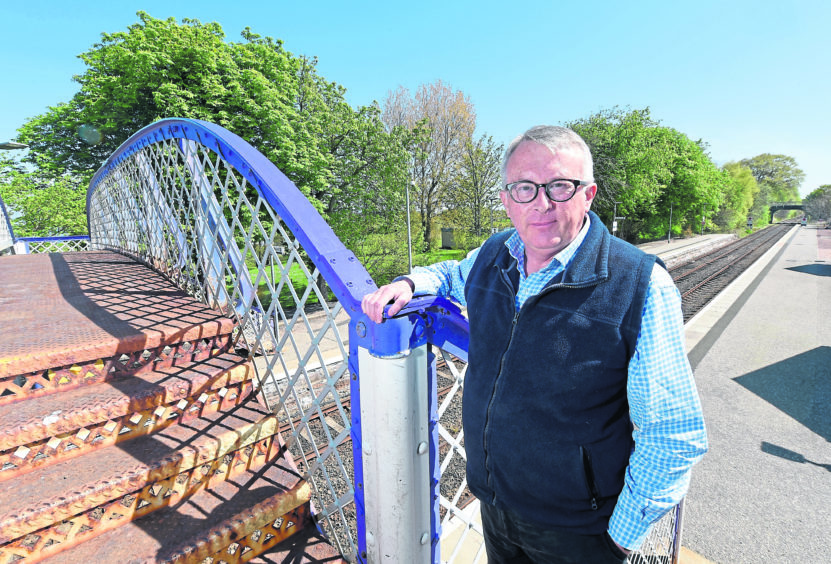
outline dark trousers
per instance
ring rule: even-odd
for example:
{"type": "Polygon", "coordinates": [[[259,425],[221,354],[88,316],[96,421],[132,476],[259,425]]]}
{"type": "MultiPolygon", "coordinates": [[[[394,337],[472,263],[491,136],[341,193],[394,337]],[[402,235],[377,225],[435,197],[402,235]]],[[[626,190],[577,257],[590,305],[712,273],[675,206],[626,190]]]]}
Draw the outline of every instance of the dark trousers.
{"type": "Polygon", "coordinates": [[[627,558],[606,533],[598,535],[582,535],[550,529],[523,521],[514,513],[502,510],[485,503],[481,503],[481,512],[487,555],[489,564],[618,564],[626,562],[627,558]]]}

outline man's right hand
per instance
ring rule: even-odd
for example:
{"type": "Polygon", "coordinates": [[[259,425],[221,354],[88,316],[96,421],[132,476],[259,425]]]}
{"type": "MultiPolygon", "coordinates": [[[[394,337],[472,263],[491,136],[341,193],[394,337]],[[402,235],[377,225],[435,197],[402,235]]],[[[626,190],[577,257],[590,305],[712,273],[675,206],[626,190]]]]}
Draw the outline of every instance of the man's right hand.
{"type": "Polygon", "coordinates": [[[377,323],[381,323],[383,319],[384,309],[386,305],[392,303],[389,310],[389,315],[392,316],[398,313],[413,297],[413,291],[408,281],[404,280],[399,280],[383,286],[374,292],[366,295],[362,299],[361,305],[364,313],[373,321],[377,323]]]}

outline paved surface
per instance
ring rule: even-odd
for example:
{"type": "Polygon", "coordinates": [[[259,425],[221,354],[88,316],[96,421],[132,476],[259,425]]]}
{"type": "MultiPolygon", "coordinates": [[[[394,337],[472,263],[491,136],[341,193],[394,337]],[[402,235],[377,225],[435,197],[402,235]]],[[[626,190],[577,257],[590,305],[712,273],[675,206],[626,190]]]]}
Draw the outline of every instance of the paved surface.
{"type": "Polygon", "coordinates": [[[711,449],[694,471],[687,504],[683,545],[700,555],[717,563],[808,563],[831,562],[828,528],[831,503],[831,290],[831,229],[795,228],[770,257],[762,258],[759,277],[742,282],[746,288],[725,293],[733,294],[689,322],[688,326],[702,323],[710,328],[697,330],[702,335],[691,344],[691,356],[708,426],[711,449]]]}

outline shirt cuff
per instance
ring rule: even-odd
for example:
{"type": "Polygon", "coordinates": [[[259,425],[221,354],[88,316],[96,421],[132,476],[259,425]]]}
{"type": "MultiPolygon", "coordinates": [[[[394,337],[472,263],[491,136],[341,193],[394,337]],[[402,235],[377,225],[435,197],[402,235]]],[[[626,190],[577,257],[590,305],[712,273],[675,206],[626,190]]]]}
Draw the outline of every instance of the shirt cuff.
{"type": "Polygon", "coordinates": [[[399,276],[392,280],[392,283],[400,281],[404,281],[408,283],[412,292],[415,293],[415,284],[413,280],[407,276],[399,276]]]}
{"type": "Polygon", "coordinates": [[[414,295],[420,295],[437,294],[438,288],[435,275],[428,272],[422,272],[414,271],[407,275],[398,278],[409,280],[412,284],[414,295]]]}
{"type": "Polygon", "coordinates": [[[641,547],[651,528],[653,521],[646,519],[644,513],[629,493],[625,486],[618,499],[617,504],[609,522],[608,531],[612,539],[627,550],[637,550],[641,547]]]}

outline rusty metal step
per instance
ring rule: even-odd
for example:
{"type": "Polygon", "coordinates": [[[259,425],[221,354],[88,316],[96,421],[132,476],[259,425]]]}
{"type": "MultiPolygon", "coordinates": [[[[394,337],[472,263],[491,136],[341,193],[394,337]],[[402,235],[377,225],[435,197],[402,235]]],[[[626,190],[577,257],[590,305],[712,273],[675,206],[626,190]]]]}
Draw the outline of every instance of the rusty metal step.
{"type": "Polygon", "coordinates": [[[37,254],[2,257],[0,261],[0,278],[3,282],[2,310],[3,322],[0,326],[0,378],[31,374],[57,367],[67,367],[174,344],[228,334],[233,330],[233,321],[189,296],[156,271],[126,256],[112,252],[96,252],[37,254]]]}
{"type": "Polygon", "coordinates": [[[162,432],[98,450],[83,457],[36,470],[16,479],[0,485],[0,563],[4,555],[24,556],[30,559],[56,552],[58,543],[64,548],[82,542],[155,511],[185,503],[187,498],[207,489],[214,490],[224,481],[238,482],[246,472],[274,464],[283,472],[275,484],[287,491],[296,490],[300,480],[290,455],[286,454],[279,436],[276,417],[266,413],[251,399],[225,413],[217,413],[195,419],[186,426],[174,426],[162,432]]]}
{"type": "MultiPolygon", "coordinates": [[[[308,524],[310,488],[305,481],[299,480],[285,458],[259,469],[247,469],[232,479],[220,481],[207,490],[200,490],[192,496],[87,540],[83,538],[62,539],[47,533],[30,535],[24,540],[39,549],[34,556],[23,555],[27,562],[38,562],[45,556],[47,562],[78,564],[84,562],[200,562],[209,557],[228,552],[229,547],[249,556],[263,551],[303,529],[308,524]]],[[[9,562],[13,557],[11,551],[21,549],[20,545],[0,548],[0,562],[9,562]]]]}
{"type": "Polygon", "coordinates": [[[125,520],[143,515],[162,506],[172,504],[217,480],[230,479],[245,468],[256,468],[281,456],[284,448],[279,436],[277,418],[264,412],[253,399],[227,411],[196,418],[187,425],[173,426],[163,432],[100,449],[79,458],[36,469],[16,479],[0,483],[0,544],[69,519],[79,520],[88,526],[95,521],[88,514],[97,508],[104,509],[108,516],[106,523],[98,523],[98,528],[114,526],[125,520]]]}
{"type": "Polygon", "coordinates": [[[161,274],[130,258],[111,251],[5,257],[0,263],[4,292],[0,299],[4,314],[0,329],[0,544],[0,564],[21,561],[79,562],[248,561],[260,554],[290,555],[294,562],[341,561],[336,551],[321,538],[311,520],[309,487],[300,476],[278,435],[276,418],[262,410],[253,396],[253,367],[231,351],[234,322],[186,295],[161,274]]]}
{"type": "Polygon", "coordinates": [[[326,538],[316,527],[309,526],[270,549],[248,560],[252,564],[344,564],[348,562],[326,538]]]}
{"type": "Polygon", "coordinates": [[[7,480],[36,467],[75,457],[105,446],[157,431],[207,413],[228,408],[241,402],[253,389],[253,368],[238,355],[226,353],[183,366],[173,366],[116,380],[0,406],[0,480],[7,480]]]}
{"type": "Polygon", "coordinates": [[[229,351],[232,345],[231,334],[222,334],[207,338],[201,338],[180,343],[164,344],[155,348],[119,354],[111,357],[76,363],[66,366],[48,368],[25,374],[11,375],[0,378],[0,405],[16,402],[31,398],[107,381],[122,377],[197,361],[229,351]]]}

